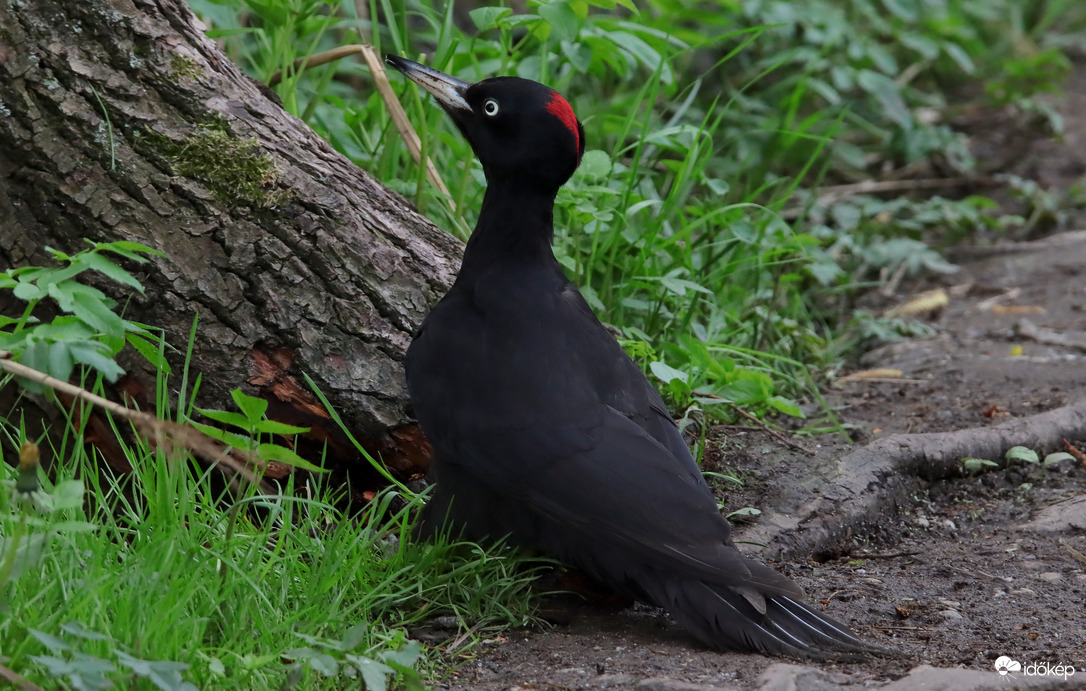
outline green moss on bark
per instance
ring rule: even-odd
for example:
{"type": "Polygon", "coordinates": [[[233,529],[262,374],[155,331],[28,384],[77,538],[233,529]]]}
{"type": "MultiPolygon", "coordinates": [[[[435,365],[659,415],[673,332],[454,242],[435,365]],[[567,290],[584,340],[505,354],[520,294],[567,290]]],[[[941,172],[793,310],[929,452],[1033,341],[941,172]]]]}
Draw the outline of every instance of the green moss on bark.
{"type": "Polygon", "coordinates": [[[170,163],[176,174],[192,178],[206,185],[219,200],[228,203],[239,203],[266,208],[280,204],[290,197],[290,190],[277,187],[280,171],[271,157],[263,151],[255,138],[239,139],[230,130],[225,121],[217,120],[210,123],[198,125],[192,133],[179,142],[154,132],[144,138],[170,163]]]}

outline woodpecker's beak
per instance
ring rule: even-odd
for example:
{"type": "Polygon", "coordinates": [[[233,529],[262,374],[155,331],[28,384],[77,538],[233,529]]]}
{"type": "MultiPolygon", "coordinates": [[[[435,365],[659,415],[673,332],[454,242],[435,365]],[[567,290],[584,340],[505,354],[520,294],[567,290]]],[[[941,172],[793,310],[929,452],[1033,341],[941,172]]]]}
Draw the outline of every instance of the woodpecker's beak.
{"type": "Polygon", "coordinates": [[[466,93],[471,84],[419,63],[400,57],[392,55],[386,55],[386,62],[434,96],[443,109],[452,114],[458,111],[472,111],[466,99],[466,93]]]}

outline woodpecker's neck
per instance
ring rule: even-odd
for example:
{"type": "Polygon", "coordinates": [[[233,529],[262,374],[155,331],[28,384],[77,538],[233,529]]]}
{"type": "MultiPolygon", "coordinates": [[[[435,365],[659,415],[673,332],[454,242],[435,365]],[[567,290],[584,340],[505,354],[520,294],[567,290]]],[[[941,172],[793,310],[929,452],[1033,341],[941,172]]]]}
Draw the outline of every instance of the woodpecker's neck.
{"type": "Polygon", "coordinates": [[[557,192],[549,193],[524,188],[515,181],[490,180],[487,187],[477,225],[467,244],[460,272],[460,277],[477,275],[496,263],[512,266],[535,265],[557,265],[551,246],[553,238],[553,217],[554,199],[557,192]]]}

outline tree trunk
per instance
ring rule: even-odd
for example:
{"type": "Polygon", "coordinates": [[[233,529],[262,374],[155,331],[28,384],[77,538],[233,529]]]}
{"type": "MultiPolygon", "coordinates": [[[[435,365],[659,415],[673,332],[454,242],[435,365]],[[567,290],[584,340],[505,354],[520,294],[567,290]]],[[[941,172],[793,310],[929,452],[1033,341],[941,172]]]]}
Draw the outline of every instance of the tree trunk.
{"type": "MultiPolygon", "coordinates": [[[[411,427],[401,361],[412,334],[427,310],[451,283],[462,250],[458,242],[426,221],[399,196],[383,188],[282,108],[274,94],[242,73],[206,36],[183,0],[0,0],[0,267],[50,263],[45,245],[71,253],[85,247],[83,237],[95,241],[134,240],[166,253],[146,266],[128,266],[144,284],[146,296],[99,284],[126,308],[125,317],[164,329],[169,343],[183,350],[195,315],[200,316],[192,367],[203,375],[198,403],[207,407],[226,407],[233,387],[254,387],[271,402],[268,413],[282,420],[316,426],[316,437],[331,441],[333,454],[357,457],[308,390],[299,373],[309,373],[354,433],[368,440],[371,449],[407,466],[426,454],[425,443],[411,427]]],[[[153,375],[130,358],[127,391],[154,390],[153,375]]]]}

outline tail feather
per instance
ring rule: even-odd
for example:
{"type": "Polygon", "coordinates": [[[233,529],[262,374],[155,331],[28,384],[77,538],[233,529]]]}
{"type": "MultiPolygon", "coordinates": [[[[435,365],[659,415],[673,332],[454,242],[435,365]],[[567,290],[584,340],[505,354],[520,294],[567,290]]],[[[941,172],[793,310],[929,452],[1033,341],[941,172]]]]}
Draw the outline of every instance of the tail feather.
{"type": "Polygon", "coordinates": [[[742,587],[735,588],[672,574],[657,574],[661,578],[643,579],[641,584],[656,603],[669,611],[679,624],[706,645],[717,649],[754,651],[768,654],[820,659],[847,656],[851,654],[889,654],[891,650],[862,641],[843,624],[788,596],[768,595],[764,597],[765,611],[753,605],[742,587]]]}
{"type": "Polygon", "coordinates": [[[512,534],[514,544],[534,545],[564,561],[579,566],[601,580],[639,599],[667,609],[678,623],[708,647],[723,650],[757,652],[801,658],[827,659],[866,654],[898,654],[893,650],[862,641],[843,624],[805,605],[805,593],[796,583],[768,566],[745,558],[737,551],[721,563],[715,579],[712,573],[675,570],[675,563],[653,561],[654,553],[631,554],[630,546],[582,534],[571,537],[568,526],[525,511],[518,500],[487,491],[481,483],[470,483],[470,476],[441,475],[435,492],[425,510],[420,530],[423,536],[448,523],[463,530],[468,539],[484,539],[496,525],[512,534]]]}

